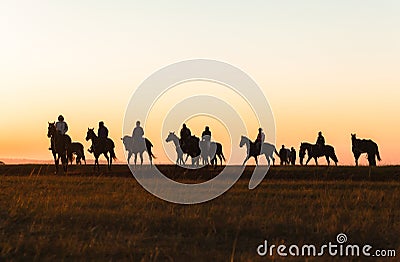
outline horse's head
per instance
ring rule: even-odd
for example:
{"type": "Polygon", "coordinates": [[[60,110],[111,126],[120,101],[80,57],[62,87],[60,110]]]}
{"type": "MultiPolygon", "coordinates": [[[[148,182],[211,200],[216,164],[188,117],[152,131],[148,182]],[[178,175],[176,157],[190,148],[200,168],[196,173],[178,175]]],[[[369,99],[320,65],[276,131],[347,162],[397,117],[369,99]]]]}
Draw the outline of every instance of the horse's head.
{"type": "Polygon", "coordinates": [[[49,138],[54,135],[56,134],[56,129],[55,122],[50,123],[49,121],[48,123],[48,131],[47,135],[49,138]]]}
{"type": "Polygon", "coordinates": [[[356,134],[351,134],[351,137],[352,141],[356,140],[356,134]]]}
{"type": "Polygon", "coordinates": [[[305,156],[305,154],[306,148],[304,143],[301,143],[299,152],[300,164],[303,165],[303,160],[305,156]]]}
{"type": "Polygon", "coordinates": [[[132,139],[133,138],[129,136],[125,136],[122,138],[121,139],[124,145],[126,150],[128,150],[130,147],[132,139]]]}
{"type": "Polygon", "coordinates": [[[86,141],[90,141],[88,140],[92,139],[96,137],[95,131],[94,133],[94,128],[88,128],[87,134],[86,137],[86,141]]]}
{"type": "Polygon", "coordinates": [[[239,146],[242,147],[246,144],[247,144],[248,140],[245,136],[241,136],[241,138],[239,146]]]}
{"type": "Polygon", "coordinates": [[[166,142],[168,142],[172,141],[178,137],[175,135],[175,132],[169,132],[169,134],[166,139],[166,142]]]}

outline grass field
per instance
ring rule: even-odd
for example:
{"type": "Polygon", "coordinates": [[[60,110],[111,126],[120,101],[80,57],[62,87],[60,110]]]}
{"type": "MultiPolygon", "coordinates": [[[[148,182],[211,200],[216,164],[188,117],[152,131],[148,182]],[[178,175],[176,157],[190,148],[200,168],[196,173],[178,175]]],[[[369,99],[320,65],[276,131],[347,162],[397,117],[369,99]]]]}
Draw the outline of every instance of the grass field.
{"type": "MultiPolygon", "coordinates": [[[[346,233],[349,243],[370,244],[375,249],[396,249],[397,258],[385,258],[380,261],[398,261],[400,253],[400,167],[357,168],[353,167],[276,167],[271,169],[266,178],[255,190],[248,190],[248,182],[252,168],[247,168],[238,183],[221,197],[203,204],[191,205],[180,205],[168,203],[153,196],[143,189],[131,175],[126,166],[115,166],[113,171],[94,173],[91,166],[72,167],[68,175],[52,175],[53,167],[36,165],[0,166],[0,260],[84,260],[109,261],[124,260],[147,261],[255,261],[280,260],[279,255],[259,257],[255,249],[266,240],[271,244],[301,245],[308,244],[322,245],[330,241],[335,243],[337,234],[346,233]]],[[[182,169],[163,165],[160,170],[177,180],[196,181],[196,176],[203,180],[216,175],[219,170],[205,169],[185,173],[182,169]]],[[[319,258],[292,258],[288,261],[360,260],[360,258],[327,257],[319,258]]]]}

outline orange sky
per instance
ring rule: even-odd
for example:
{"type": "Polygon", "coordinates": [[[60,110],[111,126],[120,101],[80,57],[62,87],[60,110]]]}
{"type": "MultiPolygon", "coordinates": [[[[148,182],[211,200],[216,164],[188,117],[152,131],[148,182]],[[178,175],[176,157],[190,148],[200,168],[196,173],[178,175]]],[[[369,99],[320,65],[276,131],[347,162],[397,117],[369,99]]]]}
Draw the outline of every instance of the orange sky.
{"type": "MultiPolygon", "coordinates": [[[[400,34],[399,2],[376,3],[337,1],[333,3],[312,2],[268,3],[262,1],[256,4],[204,1],[200,4],[175,2],[153,4],[122,1],[117,3],[27,2],[21,5],[16,2],[3,3],[0,9],[0,31],[2,38],[0,45],[0,112],[0,158],[51,159],[48,149],[47,124],[62,113],[70,127],[69,133],[74,141],[82,141],[86,149],[91,145],[84,140],[88,127],[97,127],[98,121],[104,120],[117,146],[117,156],[123,160],[123,149],[120,141],[125,110],[130,97],[138,85],[155,71],[169,64],[188,59],[206,58],[224,61],[242,69],[257,82],[268,99],[275,117],[277,148],[282,145],[299,147],[301,141],[315,142],[318,131],[323,131],[327,143],[334,146],[341,164],[353,164],[350,134],[355,133],[362,138],[370,138],[378,143],[383,161],[379,164],[400,164],[398,155],[400,123],[396,120],[400,110],[397,100],[400,96],[400,34]]],[[[257,126],[239,97],[209,83],[194,83],[191,88],[209,92],[233,104],[245,115],[250,136],[255,139],[257,126]]],[[[163,151],[164,135],[146,127],[145,133],[153,142],[158,164],[168,161],[163,151]]],[[[211,121],[214,139],[222,142],[226,150],[238,150],[238,137],[231,146],[221,123],[211,121]]],[[[182,85],[159,100],[159,110],[168,110],[169,101],[176,101],[179,88],[189,88],[182,85]]],[[[206,118],[189,121],[193,132],[199,135],[206,118]]],[[[366,159],[362,156],[361,163],[366,164],[366,159]]]]}

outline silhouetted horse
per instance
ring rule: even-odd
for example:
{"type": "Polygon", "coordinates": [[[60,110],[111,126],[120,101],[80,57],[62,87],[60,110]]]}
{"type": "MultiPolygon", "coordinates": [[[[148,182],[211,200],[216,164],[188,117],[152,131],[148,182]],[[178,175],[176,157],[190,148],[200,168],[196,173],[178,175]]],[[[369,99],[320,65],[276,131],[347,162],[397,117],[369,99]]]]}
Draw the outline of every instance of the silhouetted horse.
{"type": "Polygon", "coordinates": [[[114,151],[115,145],[113,141],[109,138],[108,137],[104,144],[97,136],[94,131],[94,128],[88,128],[87,134],[86,137],[86,141],[92,140],[92,145],[93,153],[95,158],[95,162],[94,169],[97,167],[99,171],[99,163],[98,159],[101,154],[105,154],[104,155],[107,160],[107,164],[108,170],[111,170],[112,160],[116,160],[116,156],[114,151]],[[108,157],[108,153],[110,153],[110,157],[108,157]]]}
{"type": "Polygon", "coordinates": [[[177,155],[176,164],[177,165],[184,165],[185,163],[185,161],[183,159],[183,154],[184,154],[182,149],[180,145],[179,138],[175,133],[176,132],[169,132],[169,134],[166,140],[167,143],[172,141],[174,143],[177,155]]]}
{"type": "MultiPolygon", "coordinates": [[[[211,165],[215,165],[216,168],[217,164],[217,155],[220,160],[221,164],[222,167],[222,160],[226,162],[226,160],[224,156],[223,151],[222,144],[221,144],[217,142],[212,142],[212,144],[215,143],[216,148],[214,157],[211,160],[211,165]]],[[[212,152],[214,152],[213,149],[212,152]]]]}
{"type": "Polygon", "coordinates": [[[254,157],[256,164],[257,165],[258,165],[258,161],[257,157],[260,155],[264,154],[268,163],[269,166],[270,164],[270,158],[273,162],[273,166],[275,162],[275,158],[273,156],[274,151],[279,157],[279,155],[275,146],[269,143],[263,143],[263,145],[261,148],[261,152],[260,152],[255,143],[253,143],[250,139],[245,136],[241,136],[240,144],[240,148],[246,145],[247,153],[247,155],[242,165],[244,166],[247,161],[250,157],[254,157]]]}
{"type": "Polygon", "coordinates": [[[352,150],[355,160],[356,166],[358,166],[358,160],[361,154],[363,153],[367,153],[368,155],[368,161],[370,166],[376,166],[376,162],[375,155],[379,162],[380,160],[381,162],[381,158],[379,153],[378,146],[376,143],[369,139],[370,140],[362,139],[363,140],[359,139],[356,138],[356,134],[351,134],[352,146],[352,150]]]}
{"type": "Polygon", "coordinates": [[[220,143],[216,142],[199,141],[199,145],[201,152],[201,156],[203,160],[203,165],[209,165],[207,164],[215,165],[216,168],[217,162],[217,155],[220,160],[222,167],[222,160],[226,161],[222,151],[222,146],[220,143]],[[209,143],[209,147],[208,148],[207,143],[209,143]]]}
{"type": "Polygon", "coordinates": [[[192,165],[199,165],[199,160],[201,152],[199,145],[200,138],[199,140],[199,138],[195,136],[191,136],[187,141],[182,141],[184,140],[180,139],[180,146],[183,152],[183,153],[187,154],[186,160],[183,162],[186,162],[189,156],[192,158],[192,165]]]}
{"type": "Polygon", "coordinates": [[[122,140],[126,151],[128,151],[128,155],[127,160],[128,164],[133,153],[135,155],[134,162],[135,166],[136,165],[137,159],[137,154],[139,153],[141,161],[141,166],[143,163],[143,152],[147,150],[148,156],[149,154],[150,165],[152,165],[152,158],[156,158],[152,152],[152,150],[153,144],[146,137],[145,140],[146,148],[135,148],[133,141],[133,138],[130,136],[124,136],[124,137],[120,139],[122,140]]]}
{"type": "Polygon", "coordinates": [[[83,160],[86,166],[86,161],[84,151],[84,147],[81,143],[77,142],[72,142],[67,151],[68,160],[71,164],[71,166],[74,159],[74,153],[76,156],[76,164],[79,165],[77,164],[82,165],[81,160],[83,160]]]}
{"type": "Polygon", "coordinates": [[[71,143],[71,138],[67,135],[63,135],[56,130],[55,122],[52,123],[48,122],[48,131],[47,135],[51,140],[51,149],[53,156],[55,164],[56,174],[58,173],[58,167],[60,159],[65,173],[67,170],[68,165],[67,154],[67,150],[71,143]]]}
{"type": "Polygon", "coordinates": [[[306,143],[301,143],[299,154],[300,160],[300,164],[303,165],[303,160],[305,156],[305,155],[307,151],[308,157],[308,158],[305,164],[306,166],[311,159],[312,158],[314,158],[316,165],[318,165],[317,158],[324,156],[325,156],[329,167],[331,158],[334,162],[337,167],[338,160],[333,147],[329,145],[325,145],[323,146],[312,144],[305,142],[306,143]]]}

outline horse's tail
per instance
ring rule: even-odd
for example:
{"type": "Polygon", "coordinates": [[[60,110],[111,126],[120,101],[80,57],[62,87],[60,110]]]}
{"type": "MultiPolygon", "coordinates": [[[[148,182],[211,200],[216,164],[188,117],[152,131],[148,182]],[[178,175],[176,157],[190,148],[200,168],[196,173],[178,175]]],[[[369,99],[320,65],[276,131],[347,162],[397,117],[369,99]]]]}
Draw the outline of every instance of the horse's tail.
{"type": "Polygon", "coordinates": [[[117,158],[113,147],[110,151],[110,156],[113,160],[117,160],[117,158]]]}
{"type": "Polygon", "coordinates": [[[378,161],[381,161],[380,153],[379,152],[378,145],[376,145],[376,154],[378,161]]]}
{"type": "Polygon", "coordinates": [[[221,150],[221,155],[223,160],[224,160],[225,163],[226,161],[225,156],[224,155],[222,151],[221,150]]]}
{"type": "Polygon", "coordinates": [[[331,156],[332,160],[336,163],[339,162],[337,156],[336,156],[334,148],[332,146],[331,156]]]}
{"type": "Polygon", "coordinates": [[[278,151],[277,152],[276,147],[274,147],[274,150],[275,154],[279,156],[280,158],[278,151]]]}

